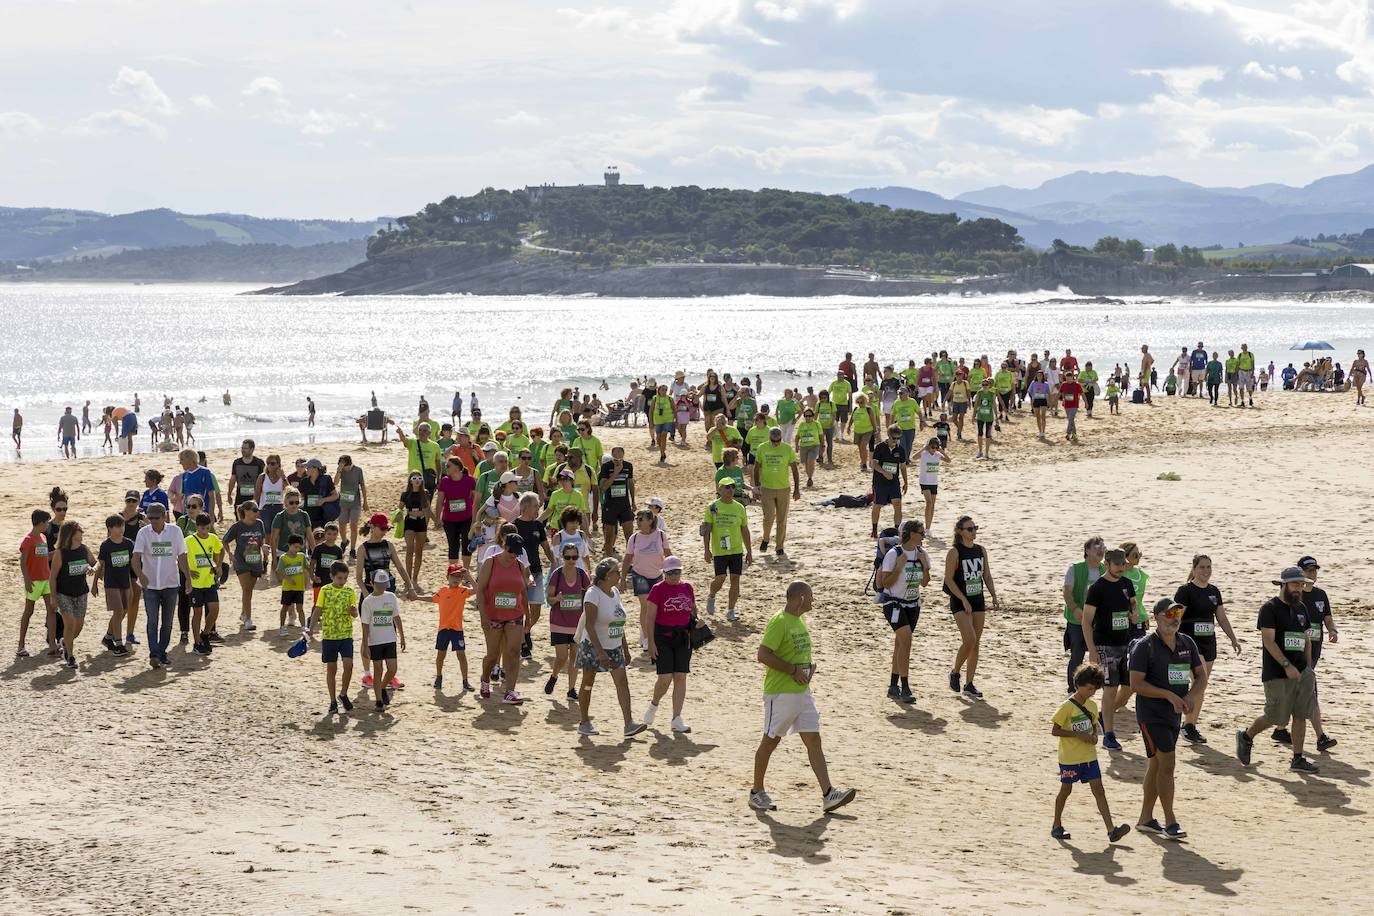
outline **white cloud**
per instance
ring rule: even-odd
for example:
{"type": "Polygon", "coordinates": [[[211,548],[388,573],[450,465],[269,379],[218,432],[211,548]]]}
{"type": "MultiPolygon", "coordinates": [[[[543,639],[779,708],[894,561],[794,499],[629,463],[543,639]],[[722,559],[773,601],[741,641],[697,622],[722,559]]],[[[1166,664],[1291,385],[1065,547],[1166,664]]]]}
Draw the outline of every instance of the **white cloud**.
{"type": "Polygon", "coordinates": [[[1277,82],[1279,77],[1274,68],[1268,68],[1255,61],[1249,61],[1242,70],[1242,73],[1248,76],[1270,82],[1277,82]]]}
{"type": "Polygon", "coordinates": [[[821,86],[814,86],[803,93],[803,100],[810,106],[825,107],[843,111],[874,111],[877,107],[872,97],[867,94],[851,88],[831,90],[821,86]]]}
{"type": "Polygon", "coordinates": [[[71,129],[75,135],[85,137],[101,137],[117,135],[127,135],[146,134],[160,140],[165,139],[166,131],[163,126],[137,113],[124,109],[114,109],[108,111],[93,113],[83,118],[71,129]]]}
{"type": "Polygon", "coordinates": [[[496,125],[507,127],[527,127],[542,123],[542,119],[522,109],[495,119],[496,125]]]}
{"type": "Polygon", "coordinates": [[[284,97],[284,90],[281,82],[271,76],[260,76],[253,79],[242,91],[242,95],[249,97],[260,96],[284,97]]]}
{"type": "Polygon", "coordinates": [[[165,116],[176,114],[177,110],[175,105],[147,71],[135,69],[127,66],[122,66],[109,88],[113,94],[128,96],[135,100],[141,109],[151,114],[165,116]]]}
{"type": "Polygon", "coordinates": [[[42,132],[44,127],[40,120],[27,112],[17,111],[0,112],[0,138],[11,139],[17,139],[34,136],[42,132]]]}
{"type": "Polygon", "coordinates": [[[219,111],[218,105],[207,95],[200,94],[193,96],[189,99],[190,104],[197,110],[205,112],[214,112],[219,111]]]}

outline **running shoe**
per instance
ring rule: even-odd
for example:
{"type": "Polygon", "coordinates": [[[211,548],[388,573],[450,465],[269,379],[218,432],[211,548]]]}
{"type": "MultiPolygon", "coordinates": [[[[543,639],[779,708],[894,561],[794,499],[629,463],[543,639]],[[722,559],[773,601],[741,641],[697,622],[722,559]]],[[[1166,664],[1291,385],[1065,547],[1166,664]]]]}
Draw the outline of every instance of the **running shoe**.
{"type": "Polygon", "coordinates": [[[900,699],[901,695],[899,687],[895,685],[891,685],[887,690],[887,697],[893,699],[900,699]]]}
{"type": "Polygon", "coordinates": [[[624,726],[624,737],[628,738],[637,735],[645,730],[647,727],[644,723],[632,721],[624,726]]]}
{"type": "Polygon", "coordinates": [[[962,693],[974,699],[983,699],[983,693],[976,688],[974,684],[970,681],[964,685],[962,693]]]}
{"type": "Polygon", "coordinates": [[[483,699],[487,699],[491,697],[491,692],[490,683],[484,680],[480,682],[480,687],[479,696],[483,699]]]}
{"type": "Polygon", "coordinates": [[[1166,826],[1162,834],[1165,838],[1178,841],[1186,838],[1187,834],[1177,822],[1166,826]]]}
{"type": "Polygon", "coordinates": [[[1200,732],[1194,723],[1188,723],[1183,726],[1182,731],[1183,737],[1192,744],[1206,744],[1207,740],[1200,732]]]}
{"type": "Polygon", "coordinates": [[[737,612],[734,608],[729,608],[726,613],[726,621],[735,622],[740,618],[737,612]]]}
{"type": "Polygon", "coordinates": [[[714,616],[715,612],[715,600],[714,596],[708,596],[706,603],[706,612],[708,616],[714,616]]]}
{"type": "Polygon", "coordinates": [[[748,802],[750,807],[757,811],[773,811],[778,808],[766,791],[760,790],[758,791],[751,791],[748,802]]]}
{"type": "Polygon", "coordinates": [[[77,661],[74,655],[68,654],[66,657],[66,667],[70,669],[77,669],[77,661]]]}
{"type": "Polygon", "coordinates": [[[129,653],[130,650],[124,645],[120,643],[115,643],[111,650],[112,653],[117,656],[123,656],[129,653]]]}
{"type": "Polygon", "coordinates": [[[1277,728],[1271,734],[1271,740],[1279,744],[1286,745],[1292,745],[1291,733],[1287,729],[1277,728]]]}
{"type": "Polygon", "coordinates": [[[914,703],[916,699],[909,687],[907,687],[902,689],[898,698],[901,702],[909,704],[914,703]]]}
{"type": "Polygon", "coordinates": [[[1236,734],[1236,758],[1245,766],[1249,766],[1251,761],[1251,754],[1253,747],[1253,739],[1244,731],[1238,731],[1236,734]]]}
{"type": "Polygon", "coordinates": [[[647,705],[642,717],[642,721],[645,726],[652,725],[654,721],[658,707],[653,702],[647,705]]]}
{"type": "Polygon", "coordinates": [[[578,700],[578,691],[574,688],[570,687],[566,694],[566,698],[570,701],[574,702],[578,700]]]}
{"type": "Polygon", "coordinates": [[[551,695],[557,683],[557,676],[550,676],[547,680],[544,686],[544,693],[547,695],[551,695]]]}
{"type": "Polygon", "coordinates": [[[207,656],[209,653],[203,646],[201,642],[196,642],[192,647],[192,652],[199,656],[207,656]]]}
{"type": "Polygon", "coordinates": [[[767,539],[763,539],[760,543],[759,548],[761,552],[766,552],[768,548],[769,541],[767,539]]]}
{"type": "Polygon", "coordinates": [[[1317,742],[1317,747],[1320,752],[1324,752],[1337,745],[1337,740],[1324,734],[1318,737],[1317,742]]]}
{"type": "Polygon", "coordinates": [[[494,666],[491,672],[492,683],[503,679],[504,673],[502,666],[498,664],[494,666]]]}
{"type": "Polygon", "coordinates": [[[125,641],[127,644],[134,645],[139,645],[140,643],[137,637],[134,633],[131,632],[127,634],[125,641]]]}
{"type": "Polygon", "coordinates": [[[101,640],[101,644],[108,650],[113,651],[115,643],[114,637],[107,633],[101,640]]]}
{"type": "Polygon", "coordinates": [[[464,680],[462,686],[463,691],[468,692],[472,692],[473,688],[469,681],[464,680]]]}
{"type": "Polygon", "coordinates": [[[1157,820],[1152,818],[1151,820],[1137,824],[1136,829],[1141,832],[1158,835],[1164,833],[1164,828],[1157,820]]]}
{"type": "Polygon", "coordinates": [[[1103,748],[1110,750],[1121,750],[1122,747],[1115,735],[1114,731],[1109,731],[1104,734],[1103,743],[1103,748]]]}
{"type": "Polygon", "coordinates": [[[1109,832],[1109,842],[1114,843],[1118,842],[1130,832],[1130,825],[1123,822],[1109,832]]]}
{"type": "Polygon", "coordinates": [[[672,729],[675,733],[686,734],[692,731],[691,726],[679,715],[673,719],[671,725],[672,729]]]}
{"type": "Polygon", "coordinates": [[[364,688],[372,688],[374,680],[373,677],[370,673],[364,675],[361,683],[364,688]]]}
{"type": "Polygon", "coordinates": [[[254,632],[258,628],[250,616],[243,624],[243,629],[248,632],[254,632]]]}
{"type": "Polygon", "coordinates": [[[1071,834],[1062,826],[1054,826],[1050,832],[1051,838],[1060,841],[1065,841],[1071,839],[1071,834]]]}
{"type": "Polygon", "coordinates": [[[206,636],[207,640],[212,643],[223,644],[225,639],[216,631],[211,631],[206,636]]]}
{"type": "Polygon", "coordinates": [[[857,794],[857,790],[852,788],[844,789],[833,787],[823,796],[823,809],[827,814],[850,803],[857,794]]]}
{"type": "Polygon", "coordinates": [[[374,705],[375,712],[381,712],[385,710],[384,704],[381,700],[377,700],[374,705]]]}
{"type": "Polygon", "coordinates": [[[957,694],[961,689],[961,676],[959,671],[951,671],[949,674],[949,688],[957,694]]]}
{"type": "Polygon", "coordinates": [[[179,643],[182,645],[186,645],[189,640],[189,631],[181,631],[179,638],[179,643]]]}
{"type": "Polygon", "coordinates": [[[352,711],[354,705],[346,693],[341,693],[338,698],[339,701],[342,705],[345,711],[352,711]]]}
{"type": "Polygon", "coordinates": [[[288,636],[288,627],[284,626],[280,626],[278,635],[283,637],[288,636]]]}
{"type": "Polygon", "coordinates": [[[160,662],[164,668],[168,668],[172,667],[172,662],[164,651],[159,657],[160,662]]]}
{"type": "Polygon", "coordinates": [[[397,677],[393,676],[388,686],[389,689],[396,690],[405,689],[405,684],[397,677]]]}
{"type": "Polygon", "coordinates": [[[501,702],[506,705],[519,705],[523,703],[523,699],[518,693],[513,690],[506,692],[501,702]]]}
{"type": "Polygon", "coordinates": [[[337,714],[339,710],[339,706],[337,702],[331,702],[328,708],[328,714],[337,714]]]}
{"type": "Polygon", "coordinates": [[[155,657],[150,657],[149,660],[150,665],[153,669],[157,669],[161,667],[159,660],[155,657]]]}
{"type": "MultiPolygon", "coordinates": [[[[1306,759],[1302,754],[1295,754],[1291,760],[1289,770],[1291,771],[1311,774],[1315,774],[1319,772],[1319,768],[1306,759]]],[[[69,663],[69,667],[75,667],[74,660],[69,663]]]]}
{"type": "Polygon", "coordinates": [[[777,558],[785,558],[786,555],[784,550],[782,547],[778,547],[775,554],[777,558]]]}
{"type": "Polygon", "coordinates": [[[588,737],[599,735],[599,732],[589,720],[578,724],[578,735],[588,737]]]}
{"type": "Polygon", "coordinates": [[[433,685],[434,689],[438,690],[442,689],[443,680],[442,675],[438,675],[435,679],[433,685]]]}
{"type": "Polygon", "coordinates": [[[381,696],[382,704],[389,706],[392,701],[392,696],[391,691],[383,689],[381,696]]]}

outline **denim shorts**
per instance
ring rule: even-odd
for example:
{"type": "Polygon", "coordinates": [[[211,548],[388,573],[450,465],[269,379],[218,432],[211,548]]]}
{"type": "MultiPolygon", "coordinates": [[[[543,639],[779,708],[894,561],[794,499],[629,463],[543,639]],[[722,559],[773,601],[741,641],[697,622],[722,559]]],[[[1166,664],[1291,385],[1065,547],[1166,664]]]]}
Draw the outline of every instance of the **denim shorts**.
{"type": "Polygon", "coordinates": [[[631,579],[634,596],[640,596],[647,595],[654,584],[663,581],[663,577],[661,574],[657,577],[651,580],[640,575],[631,569],[631,579]]]}

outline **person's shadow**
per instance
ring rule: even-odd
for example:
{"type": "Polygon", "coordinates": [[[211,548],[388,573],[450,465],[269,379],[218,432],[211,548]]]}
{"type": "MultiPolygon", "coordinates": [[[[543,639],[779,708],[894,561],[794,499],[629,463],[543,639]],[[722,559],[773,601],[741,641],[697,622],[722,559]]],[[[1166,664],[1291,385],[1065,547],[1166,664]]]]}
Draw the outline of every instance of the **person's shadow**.
{"type": "Polygon", "coordinates": [[[1119,848],[1129,852],[1131,847],[1110,844],[1106,849],[1099,852],[1090,852],[1080,849],[1070,841],[1059,841],[1061,846],[1069,850],[1075,862],[1074,870],[1082,874],[1101,877],[1106,883],[1119,886],[1128,886],[1138,883],[1138,879],[1125,874],[1123,865],[1114,859],[1119,848]]]}
{"type": "Polygon", "coordinates": [[[1237,896],[1237,891],[1227,886],[1240,880],[1244,873],[1242,868],[1226,868],[1219,866],[1182,843],[1158,837],[1150,838],[1163,847],[1162,866],[1163,876],[1174,883],[1199,887],[1211,894],[1229,897],[1237,896]]]}
{"type": "Polygon", "coordinates": [[[1004,713],[987,701],[981,700],[968,700],[963,703],[959,713],[965,721],[983,728],[999,728],[1002,722],[1009,720],[1012,716],[1011,712],[1004,713]]]}
{"type": "Polygon", "coordinates": [[[654,733],[655,742],[649,746],[648,753],[651,758],[665,761],[672,766],[684,765],[688,760],[717,749],[718,745],[697,743],[686,734],[682,733],[658,731],[654,733]]]}
{"type": "Polygon", "coordinates": [[[806,826],[795,826],[779,822],[770,812],[756,812],[758,819],[768,827],[773,844],[769,852],[782,857],[798,859],[805,864],[825,864],[831,861],[831,857],[822,851],[826,842],[823,834],[834,821],[853,821],[857,819],[851,815],[833,814],[822,815],[806,826]]]}
{"type": "Polygon", "coordinates": [[[928,735],[937,735],[943,733],[948,723],[945,719],[931,714],[915,705],[907,706],[900,712],[895,712],[887,716],[887,720],[896,727],[908,730],[916,730],[928,735]]]}
{"type": "Polygon", "coordinates": [[[573,750],[584,764],[600,771],[610,773],[618,773],[633,741],[632,739],[623,739],[614,743],[596,744],[588,737],[578,735],[579,745],[573,750]]]}

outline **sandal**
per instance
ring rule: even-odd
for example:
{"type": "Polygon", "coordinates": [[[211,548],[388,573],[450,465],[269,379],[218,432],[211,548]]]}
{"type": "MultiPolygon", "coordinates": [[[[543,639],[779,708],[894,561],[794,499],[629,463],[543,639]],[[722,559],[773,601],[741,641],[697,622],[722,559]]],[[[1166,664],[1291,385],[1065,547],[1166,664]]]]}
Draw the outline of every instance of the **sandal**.
{"type": "Polygon", "coordinates": [[[15,656],[17,658],[26,658],[31,656],[28,650],[21,645],[16,651],[15,656]]]}

